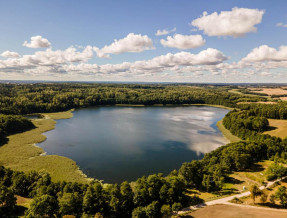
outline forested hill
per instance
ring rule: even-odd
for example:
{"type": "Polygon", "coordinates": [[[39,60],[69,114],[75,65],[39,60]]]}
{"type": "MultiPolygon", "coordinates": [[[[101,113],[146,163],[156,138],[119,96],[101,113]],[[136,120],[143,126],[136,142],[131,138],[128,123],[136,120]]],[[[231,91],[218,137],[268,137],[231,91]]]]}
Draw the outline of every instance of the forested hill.
{"type": "Polygon", "coordinates": [[[138,85],[116,84],[95,84],[54,83],[50,84],[0,84],[0,113],[9,114],[24,114],[46,112],[56,112],[75,108],[99,105],[128,104],[141,104],[145,105],[162,104],[213,104],[231,107],[235,107],[237,102],[244,102],[267,101],[262,97],[240,95],[228,92],[227,87],[213,87],[211,86],[199,87],[187,85],[138,85]]]}

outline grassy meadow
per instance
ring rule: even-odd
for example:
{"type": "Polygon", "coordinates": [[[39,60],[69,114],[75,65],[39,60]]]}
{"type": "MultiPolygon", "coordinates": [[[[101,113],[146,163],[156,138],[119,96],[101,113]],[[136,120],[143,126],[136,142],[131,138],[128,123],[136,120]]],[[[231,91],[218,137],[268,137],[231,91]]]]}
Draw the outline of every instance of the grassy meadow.
{"type": "Polygon", "coordinates": [[[33,120],[33,124],[37,127],[32,130],[17,134],[12,135],[8,137],[9,139],[8,143],[0,147],[0,164],[4,166],[13,170],[17,170],[27,172],[27,171],[36,170],[36,171],[43,170],[47,171],[51,176],[53,181],[68,181],[75,182],[75,181],[84,183],[88,181],[85,175],[80,171],[78,167],[74,161],[68,158],[56,155],[45,155],[44,150],[34,144],[44,141],[47,138],[41,133],[51,130],[55,128],[56,121],[52,119],[71,118],[72,116],[71,110],[67,112],[64,112],[48,114],[43,114],[45,118],[43,119],[37,119],[33,120]]]}
{"type": "Polygon", "coordinates": [[[268,119],[269,123],[270,126],[274,128],[273,130],[265,131],[264,134],[270,134],[268,135],[279,137],[283,139],[287,137],[287,120],[268,119]]]}

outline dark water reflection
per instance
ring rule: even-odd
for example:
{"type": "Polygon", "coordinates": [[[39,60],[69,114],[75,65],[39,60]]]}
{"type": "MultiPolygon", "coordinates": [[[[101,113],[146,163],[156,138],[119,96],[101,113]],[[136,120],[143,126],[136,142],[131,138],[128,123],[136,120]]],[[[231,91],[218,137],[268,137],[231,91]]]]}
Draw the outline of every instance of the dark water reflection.
{"type": "Polygon", "coordinates": [[[226,143],[227,143],[216,126],[216,122],[223,118],[228,111],[226,109],[202,106],[191,106],[187,107],[102,107],[86,108],[75,111],[73,119],[57,120],[56,129],[45,133],[47,140],[39,145],[49,154],[56,154],[68,157],[76,161],[82,171],[89,176],[112,183],[127,180],[131,181],[144,175],[161,172],[165,174],[169,173],[171,170],[176,169],[184,162],[202,158],[204,153],[208,152],[226,143]]]}

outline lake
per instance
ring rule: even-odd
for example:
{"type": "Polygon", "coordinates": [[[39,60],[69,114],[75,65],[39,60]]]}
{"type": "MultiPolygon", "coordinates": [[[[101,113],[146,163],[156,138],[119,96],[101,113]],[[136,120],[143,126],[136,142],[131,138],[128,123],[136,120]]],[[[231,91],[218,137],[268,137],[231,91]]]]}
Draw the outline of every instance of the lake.
{"type": "Polygon", "coordinates": [[[111,106],[109,107],[94,107],[79,109],[73,112],[74,117],[70,119],[57,120],[56,128],[55,129],[45,133],[47,140],[39,144],[48,154],[55,154],[67,157],[73,159],[85,174],[108,183],[122,182],[123,180],[133,181],[142,176],[157,173],[164,173],[165,176],[174,169],[178,169],[182,163],[203,158],[204,153],[209,152],[229,142],[222,135],[215,124],[224,117],[228,110],[221,108],[202,106],[147,107],[121,107],[111,106]]]}

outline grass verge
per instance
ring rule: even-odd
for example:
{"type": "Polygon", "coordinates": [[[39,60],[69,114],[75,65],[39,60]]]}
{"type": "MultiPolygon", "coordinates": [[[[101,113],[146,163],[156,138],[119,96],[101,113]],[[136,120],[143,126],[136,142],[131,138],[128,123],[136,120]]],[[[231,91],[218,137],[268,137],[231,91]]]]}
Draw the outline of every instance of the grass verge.
{"type": "Polygon", "coordinates": [[[217,126],[222,133],[225,138],[228,139],[231,143],[240,141],[242,140],[238,137],[232,134],[229,130],[224,127],[223,122],[222,120],[221,120],[217,122],[217,126]]]}

